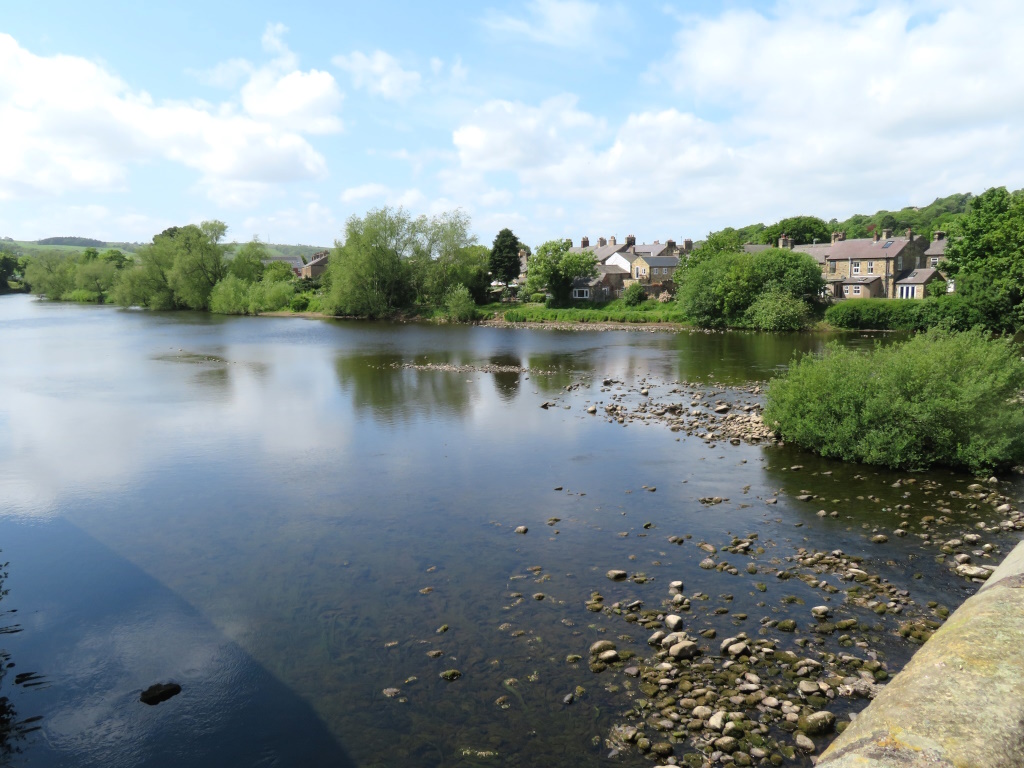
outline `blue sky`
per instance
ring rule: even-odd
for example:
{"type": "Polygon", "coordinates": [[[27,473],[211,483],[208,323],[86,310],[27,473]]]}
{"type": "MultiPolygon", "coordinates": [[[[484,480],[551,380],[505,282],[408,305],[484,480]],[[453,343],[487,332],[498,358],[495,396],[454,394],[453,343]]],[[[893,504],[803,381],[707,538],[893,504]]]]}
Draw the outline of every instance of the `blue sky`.
{"type": "Polygon", "coordinates": [[[346,217],[383,205],[402,205],[415,216],[463,207],[471,216],[479,240],[487,244],[506,225],[532,246],[551,238],[635,234],[640,240],[701,238],[710,230],[807,213],[827,218],[918,204],[955,192],[1024,186],[1024,7],[1006,0],[869,2],[859,0],[748,2],[529,0],[525,2],[343,3],[191,2],[172,3],[82,2],[6,3],[0,12],[0,235],[26,240],[61,234],[144,241],[167,226],[217,217],[229,224],[229,238],[328,245],[342,235],[346,217]]]}

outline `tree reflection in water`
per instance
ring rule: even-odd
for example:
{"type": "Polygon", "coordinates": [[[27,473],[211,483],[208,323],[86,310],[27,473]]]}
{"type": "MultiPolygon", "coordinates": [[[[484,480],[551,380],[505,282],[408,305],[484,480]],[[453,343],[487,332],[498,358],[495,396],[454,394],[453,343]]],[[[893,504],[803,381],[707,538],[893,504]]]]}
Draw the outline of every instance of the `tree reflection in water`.
{"type": "MultiPolygon", "coordinates": [[[[7,695],[0,695],[0,761],[6,762],[10,755],[20,752],[19,742],[32,732],[39,730],[42,716],[30,717],[20,721],[14,704],[7,695]]],[[[14,684],[26,688],[31,688],[46,684],[46,680],[32,672],[15,674],[14,684]]],[[[4,685],[11,669],[15,666],[6,650],[0,648],[0,694],[5,693],[4,685]]],[[[21,625],[8,622],[14,610],[0,612],[0,635],[16,633],[22,631],[21,625]]],[[[9,590],[5,585],[8,574],[7,569],[9,563],[5,562],[0,565],[0,601],[8,594],[9,590]]]]}

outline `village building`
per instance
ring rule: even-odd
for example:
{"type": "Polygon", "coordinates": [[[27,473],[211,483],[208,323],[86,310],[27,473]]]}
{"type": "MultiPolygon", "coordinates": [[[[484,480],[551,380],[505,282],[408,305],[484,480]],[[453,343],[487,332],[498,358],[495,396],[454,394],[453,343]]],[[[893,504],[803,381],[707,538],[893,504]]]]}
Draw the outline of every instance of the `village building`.
{"type": "MultiPolygon", "coordinates": [[[[593,246],[588,237],[582,237],[579,246],[570,246],[570,252],[578,253],[589,252],[593,254],[598,263],[599,270],[603,267],[613,267],[617,270],[607,272],[601,283],[602,290],[607,289],[606,298],[614,298],[620,295],[623,288],[634,282],[640,282],[646,286],[672,282],[672,276],[679,264],[681,258],[693,250],[693,240],[684,239],[681,249],[674,240],[658,241],[648,244],[637,244],[635,236],[629,234],[621,244],[615,236],[599,239],[593,246]],[[620,274],[624,279],[619,282],[620,274]]],[[[582,284],[574,288],[574,294],[578,289],[581,295],[573,298],[583,298],[582,293],[591,287],[582,284]]],[[[592,289],[588,298],[597,295],[596,289],[592,289]]],[[[599,298],[590,300],[603,300],[599,298]]]]}
{"type": "Polygon", "coordinates": [[[330,252],[326,250],[314,253],[310,261],[302,266],[298,271],[301,278],[312,279],[320,276],[327,270],[330,252]]]}
{"type": "Polygon", "coordinates": [[[572,294],[573,300],[606,301],[621,295],[625,279],[630,275],[627,271],[616,265],[598,264],[597,269],[597,275],[592,278],[578,278],[574,280],[572,294]]]}

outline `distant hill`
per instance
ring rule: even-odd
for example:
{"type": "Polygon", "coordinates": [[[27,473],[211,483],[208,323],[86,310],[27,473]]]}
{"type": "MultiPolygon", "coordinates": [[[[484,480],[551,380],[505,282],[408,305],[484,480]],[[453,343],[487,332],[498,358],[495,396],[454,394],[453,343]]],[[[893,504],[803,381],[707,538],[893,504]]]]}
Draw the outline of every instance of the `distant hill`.
{"type": "Polygon", "coordinates": [[[35,241],[35,244],[44,246],[55,245],[61,245],[81,247],[106,248],[107,244],[106,242],[84,237],[52,237],[35,241]]]}

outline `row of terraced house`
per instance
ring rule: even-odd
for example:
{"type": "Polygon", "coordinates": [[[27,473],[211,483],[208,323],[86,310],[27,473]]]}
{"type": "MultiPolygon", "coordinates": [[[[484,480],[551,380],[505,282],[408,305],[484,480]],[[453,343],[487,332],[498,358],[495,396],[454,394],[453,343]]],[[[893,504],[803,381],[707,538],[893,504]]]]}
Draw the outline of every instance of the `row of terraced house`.
{"type": "MultiPolygon", "coordinates": [[[[795,245],[792,239],[784,235],[779,239],[778,248],[787,248],[810,255],[820,264],[831,298],[923,298],[928,295],[929,286],[935,282],[947,283],[938,266],[943,259],[948,242],[945,231],[935,231],[931,240],[917,235],[909,228],[902,237],[894,237],[892,229],[885,229],[869,238],[847,239],[842,231],[833,233],[830,243],[795,245]]],[[[758,252],[772,246],[747,244],[744,248],[747,252],[758,252]]]]}
{"type": "MultiPolygon", "coordinates": [[[[853,298],[923,298],[928,295],[930,284],[937,282],[948,285],[938,266],[944,256],[948,242],[945,231],[936,231],[930,240],[907,229],[902,236],[894,237],[892,229],[883,229],[869,238],[847,239],[844,232],[833,232],[831,242],[797,245],[785,234],[779,240],[777,246],[811,255],[821,267],[829,296],[836,299],[853,298]]],[[[592,252],[597,262],[597,277],[576,280],[571,297],[576,300],[603,301],[620,296],[624,288],[635,282],[640,283],[650,295],[673,289],[673,273],[693,249],[693,242],[686,238],[680,248],[674,240],[637,245],[635,236],[629,235],[620,244],[615,237],[601,238],[594,243],[584,236],[577,247],[571,245],[570,252],[592,252]]],[[[769,249],[772,245],[746,244],[743,249],[750,254],[769,249]]]]}

